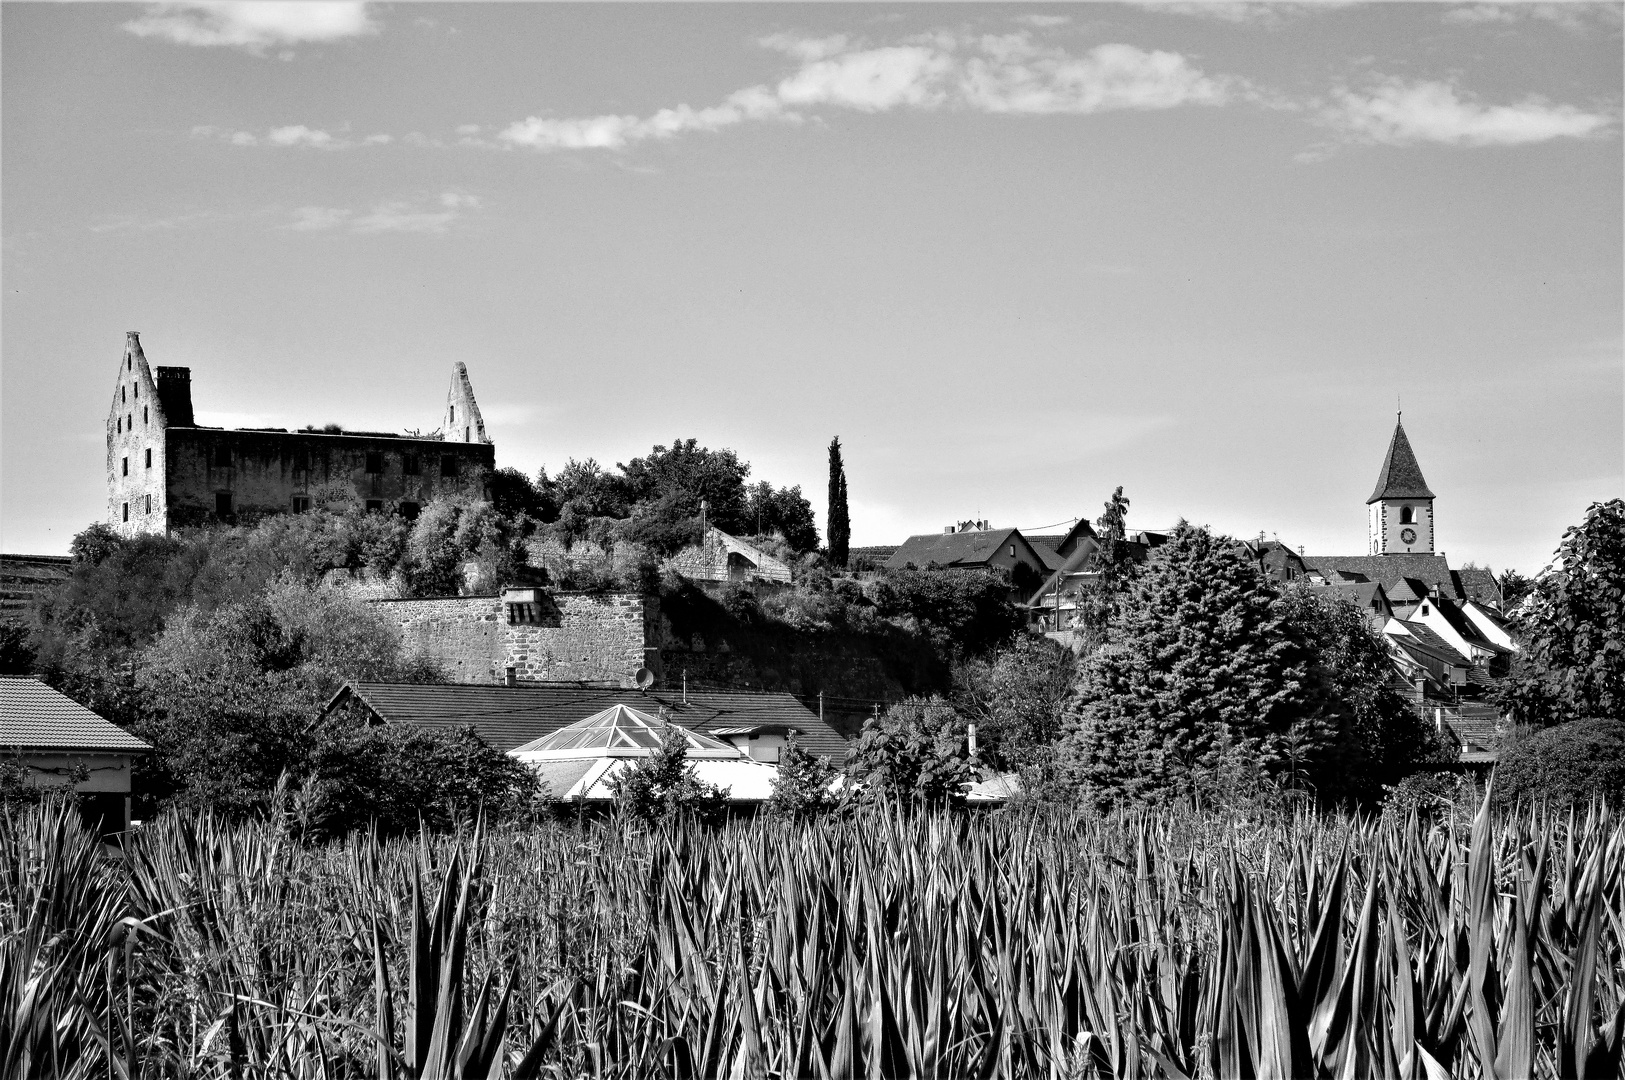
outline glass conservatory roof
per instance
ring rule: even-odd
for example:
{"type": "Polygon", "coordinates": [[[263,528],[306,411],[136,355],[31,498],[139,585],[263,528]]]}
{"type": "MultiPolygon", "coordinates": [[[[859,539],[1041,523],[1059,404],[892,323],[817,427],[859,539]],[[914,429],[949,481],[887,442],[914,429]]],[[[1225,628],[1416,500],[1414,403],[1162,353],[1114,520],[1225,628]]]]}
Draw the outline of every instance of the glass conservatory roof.
{"type": "Polygon", "coordinates": [[[516,755],[544,754],[549,757],[566,758],[609,756],[648,756],[659,748],[668,728],[677,732],[686,740],[688,756],[692,758],[737,758],[742,753],[729,744],[705,734],[663,720],[623,704],[617,704],[605,710],[532,741],[510,752],[516,755]]]}

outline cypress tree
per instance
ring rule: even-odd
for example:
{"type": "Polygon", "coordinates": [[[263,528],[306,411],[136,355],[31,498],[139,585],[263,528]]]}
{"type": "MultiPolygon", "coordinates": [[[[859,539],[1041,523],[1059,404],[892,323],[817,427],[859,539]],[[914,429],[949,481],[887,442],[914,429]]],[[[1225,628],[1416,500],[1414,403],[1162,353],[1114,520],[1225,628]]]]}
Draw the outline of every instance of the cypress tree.
{"type": "Polygon", "coordinates": [[[845,568],[848,562],[850,538],[850,524],[847,500],[847,489],[839,437],[834,437],[829,446],[829,490],[827,535],[829,558],[834,567],[845,568]]]}

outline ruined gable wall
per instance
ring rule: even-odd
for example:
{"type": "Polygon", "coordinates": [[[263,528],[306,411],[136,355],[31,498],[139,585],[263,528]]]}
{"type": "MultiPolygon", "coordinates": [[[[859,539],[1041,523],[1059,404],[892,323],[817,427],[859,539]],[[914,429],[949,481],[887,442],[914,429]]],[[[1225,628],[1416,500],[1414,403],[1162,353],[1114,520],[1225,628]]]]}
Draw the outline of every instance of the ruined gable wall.
{"type": "Polygon", "coordinates": [[[106,522],[124,535],[165,531],[167,504],[164,480],[167,456],[165,420],[155,381],[143,354],[137,333],[129,332],[106,420],[106,473],[108,498],[106,522]]]}
{"type": "Polygon", "coordinates": [[[475,400],[470,380],[464,363],[458,361],[454,366],[453,376],[448,391],[446,411],[443,416],[442,429],[448,442],[479,443],[489,442],[482,416],[475,400]]]}

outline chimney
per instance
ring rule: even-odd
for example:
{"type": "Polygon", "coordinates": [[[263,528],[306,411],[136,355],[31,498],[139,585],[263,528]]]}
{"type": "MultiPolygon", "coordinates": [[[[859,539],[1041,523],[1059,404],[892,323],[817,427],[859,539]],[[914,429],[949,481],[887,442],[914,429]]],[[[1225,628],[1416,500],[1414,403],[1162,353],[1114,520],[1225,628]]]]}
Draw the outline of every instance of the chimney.
{"type": "Polygon", "coordinates": [[[517,685],[517,669],[515,665],[509,663],[504,670],[504,681],[506,686],[512,687],[517,685]]]}
{"type": "Polygon", "coordinates": [[[953,525],[949,525],[944,527],[943,531],[945,535],[948,534],[952,534],[956,532],[956,527],[953,525]]]}
{"type": "Polygon", "coordinates": [[[195,425],[190,386],[190,369],[183,367],[157,367],[156,374],[159,402],[165,416],[166,426],[177,427],[191,427],[195,425]]]}

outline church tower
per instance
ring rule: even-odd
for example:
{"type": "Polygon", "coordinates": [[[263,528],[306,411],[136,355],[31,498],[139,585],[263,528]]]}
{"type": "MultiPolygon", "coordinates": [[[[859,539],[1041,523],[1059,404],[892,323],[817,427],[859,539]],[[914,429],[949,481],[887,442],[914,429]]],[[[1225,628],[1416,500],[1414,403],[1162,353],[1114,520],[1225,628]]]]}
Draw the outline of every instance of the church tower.
{"type": "Polygon", "coordinates": [[[1402,424],[1396,419],[1396,427],[1373,494],[1368,500],[1369,528],[1368,553],[1372,555],[1416,554],[1434,555],[1435,547],[1434,495],[1427,486],[1402,424]]]}

